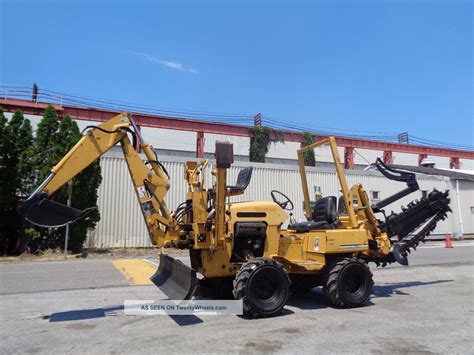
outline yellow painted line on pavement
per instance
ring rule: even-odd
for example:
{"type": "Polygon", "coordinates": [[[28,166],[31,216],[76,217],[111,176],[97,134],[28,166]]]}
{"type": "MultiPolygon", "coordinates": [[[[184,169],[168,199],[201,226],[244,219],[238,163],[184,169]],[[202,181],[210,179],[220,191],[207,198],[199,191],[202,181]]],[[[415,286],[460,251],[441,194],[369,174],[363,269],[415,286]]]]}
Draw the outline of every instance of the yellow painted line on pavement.
{"type": "Polygon", "coordinates": [[[151,285],[150,277],[156,272],[156,268],[149,263],[145,261],[138,259],[124,259],[122,260],[116,260],[112,261],[113,265],[124,275],[131,285],[151,285]]]}

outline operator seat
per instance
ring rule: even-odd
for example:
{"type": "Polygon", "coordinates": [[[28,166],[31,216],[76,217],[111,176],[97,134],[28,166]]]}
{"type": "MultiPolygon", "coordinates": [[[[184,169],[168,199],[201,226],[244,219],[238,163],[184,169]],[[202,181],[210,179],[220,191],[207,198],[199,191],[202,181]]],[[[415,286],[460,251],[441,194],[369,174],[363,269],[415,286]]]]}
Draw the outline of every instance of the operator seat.
{"type": "Polygon", "coordinates": [[[316,201],[313,211],[311,221],[295,223],[288,226],[288,229],[294,230],[297,232],[306,232],[312,230],[320,230],[335,229],[340,222],[337,218],[336,208],[337,200],[335,196],[329,196],[320,199],[316,201]]]}
{"type": "Polygon", "coordinates": [[[254,167],[250,167],[240,170],[239,172],[237,180],[236,185],[232,186],[226,186],[226,196],[233,196],[242,194],[245,190],[249,184],[251,179],[253,168],[254,167]]]}
{"type": "Polygon", "coordinates": [[[339,198],[338,203],[338,207],[337,212],[338,216],[341,215],[347,215],[348,213],[346,209],[344,201],[344,197],[341,195],[339,198]]]}

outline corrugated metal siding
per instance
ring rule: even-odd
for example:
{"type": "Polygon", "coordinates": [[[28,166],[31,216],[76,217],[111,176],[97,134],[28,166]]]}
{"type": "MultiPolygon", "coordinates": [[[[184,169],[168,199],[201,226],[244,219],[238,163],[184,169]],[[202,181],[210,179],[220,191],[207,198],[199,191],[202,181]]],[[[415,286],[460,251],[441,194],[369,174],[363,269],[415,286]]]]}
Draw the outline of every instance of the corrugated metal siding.
{"type": "MultiPolygon", "coordinates": [[[[463,229],[465,234],[473,233],[474,229],[474,182],[469,181],[465,181],[459,180],[459,196],[462,218],[463,225],[463,229]]],[[[456,181],[454,180],[450,182],[451,188],[451,208],[453,212],[452,225],[454,232],[461,232],[459,217],[459,211],[458,200],[456,194],[456,181]]]]}
{"type": "MultiPolygon", "coordinates": [[[[143,217],[141,213],[140,209],[127,167],[124,159],[115,157],[105,157],[101,159],[101,164],[103,179],[98,191],[99,199],[99,208],[101,215],[101,221],[97,224],[94,236],[95,240],[93,243],[97,248],[108,247],[146,247],[151,246],[143,217]]],[[[167,205],[173,210],[185,199],[186,185],[184,179],[184,164],[181,162],[175,162],[163,161],[165,167],[168,171],[174,183],[167,197],[167,205]]]]}
{"type": "Polygon", "coordinates": [[[460,159],[461,169],[470,170],[474,170],[474,160],[464,159],[460,159]]]}
{"type": "Polygon", "coordinates": [[[144,223],[125,161],[121,158],[114,158],[108,157],[101,159],[101,164],[103,180],[99,188],[99,208],[101,215],[101,221],[97,224],[94,236],[95,240],[94,245],[99,248],[105,247],[149,246],[148,238],[142,237],[148,235],[144,223]]]}
{"type": "MultiPolygon", "coordinates": [[[[136,198],[124,159],[120,157],[106,156],[101,159],[103,181],[99,189],[99,207],[102,220],[98,223],[92,240],[89,240],[88,245],[100,248],[111,247],[147,247],[151,245],[148,238],[148,234],[136,198]]],[[[303,220],[303,197],[299,173],[296,167],[279,165],[238,162],[231,167],[228,178],[228,183],[232,184],[237,180],[237,175],[241,168],[250,165],[254,166],[253,178],[244,195],[232,197],[232,201],[257,200],[271,200],[270,194],[271,190],[278,190],[289,196],[295,204],[294,217],[298,220],[303,220]]],[[[362,183],[370,198],[370,191],[379,191],[381,200],[402,189],[406,185],[391,181],[377,174],[355,170],[347,172],[348,184],[362,183]]],[[[166,200],[169,208],[173,210],[184,200],[187,187],[184,177],[184,161],[179,158],[160,157],[171,177],[171,188],[166,200]]],[[[310,193],[313,193],[314,186],[320,186],[324,196],[334,195],[339,196],[339,186],[336,173],[327,169],[320,169],[308,168],[307,176],[310,193]]],[[[452,189],[450,181],[445,178],[427,177],[421,176],[418,178],[421,190],[431,190],[435,188],[441,190],[452,189]]],[[[452,214],[449,221],[439,223],[435,233],[443,233],[456,231],[457,221],[452,214]]],[[[472,230],[472,222],[468,223],[472,199],[464,198],[462,209],[465,226],[465,233],[472,230]]],[[[412,200],[421,197],[421,192],[417,192],[394,204],[394,212],[399,211],[401,204],[405,205],[412,200]]],[[[474,184],[462,184],[463,195],[472,194],[474,184]]],[[[212,178],[208,169],[207,183],[212,184],[212,178]]],[[[450,196],[455,200],[455,193],[453,189],[450,196]]]]}

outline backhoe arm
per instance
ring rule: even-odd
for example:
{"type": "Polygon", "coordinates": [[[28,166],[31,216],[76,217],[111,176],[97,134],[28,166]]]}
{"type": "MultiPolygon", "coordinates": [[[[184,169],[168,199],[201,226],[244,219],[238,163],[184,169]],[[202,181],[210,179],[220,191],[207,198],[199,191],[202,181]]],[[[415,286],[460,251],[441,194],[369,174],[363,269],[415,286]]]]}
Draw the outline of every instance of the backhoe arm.
{"type": "Polygon", "coordinates": [[[50,174],[29,198],[31,198],[38,193],[46,193],[48,197],[50,196],[68,182],[103,155],[125,137],[128,131],[133,133],[130,128],[130,122],[126,114],[120,114],[98,126],[88,130],[70,151],[52,168],[50,174]]]}
{"type": "Polygon", "coordinates": [[[53,167],[50,174],[20,208],[25,218],[31,223],[45,227],[57,227],[65,225],[85,216],[92,209],[87,209],[83,211],[68,207],[47,198],[80,173],[118,143],[121,144],[124,155],[150,236],[152,243],[162,245],[165,241],[166,229],[174,227],[175,223],[164,200],[169,188],[167,172],[158,160],[152,148],[144,142],[133,120],[126,113],[122,113],[99,125],[88,130],[71,150],[53,167]],[[147,157],[147,162],[142,161],[129,139],[127,133],[131,133],[134,141],[138,140],[139,145],[147,157]]]}

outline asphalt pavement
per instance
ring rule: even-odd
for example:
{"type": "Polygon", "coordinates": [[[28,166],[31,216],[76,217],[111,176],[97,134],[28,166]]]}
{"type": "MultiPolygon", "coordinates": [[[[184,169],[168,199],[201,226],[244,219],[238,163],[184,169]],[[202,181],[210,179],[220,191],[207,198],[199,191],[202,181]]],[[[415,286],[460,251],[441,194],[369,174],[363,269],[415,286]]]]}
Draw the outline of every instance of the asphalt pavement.
{"type": "Polygon", "coordinates": [[[434,244],[421,248],[410,257],[410,267],[392,266],[383,269],[373,267],[375,284],[370,304],[366,307],[351,309],[335,309],[330,306],[318,287],[306,295],[292,295],[282,315],[273,318],[250,320],[237,316],[127,316],[123,315],[123,302],[127,299],[167,299],[155,286],[132,286],[130,280],[108,259],[87,259],[63,261],[0,264],[0,353],[18,353],[215,353],[375,353],[379,354],[414,353],[474,353],[474,242],[454,242],[454,249],[445,249],[442,244],[434,244]]]}

